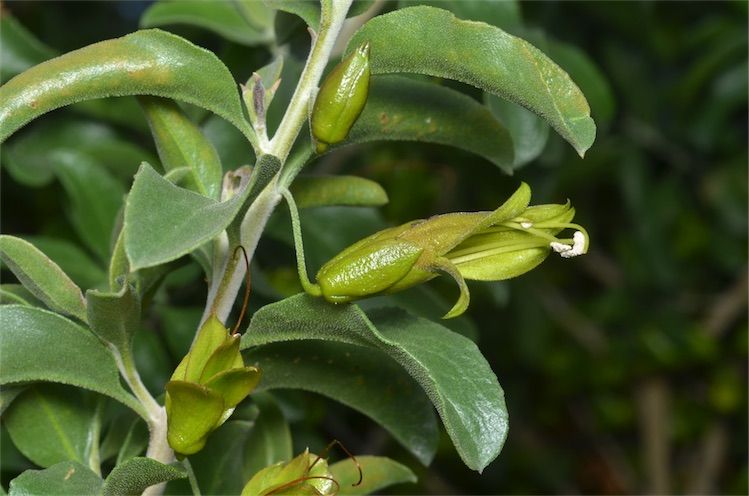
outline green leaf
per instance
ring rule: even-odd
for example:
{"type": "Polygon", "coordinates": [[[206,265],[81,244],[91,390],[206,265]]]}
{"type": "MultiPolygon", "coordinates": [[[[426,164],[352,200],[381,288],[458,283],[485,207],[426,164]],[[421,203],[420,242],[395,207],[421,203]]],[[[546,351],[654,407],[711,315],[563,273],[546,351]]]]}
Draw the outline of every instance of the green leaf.
{"type": "Polygon", "coordinates": [[[184,260],[178,260],[170,263],[131,272],[124,246],[124,232],[121,230],[114,245],[112,257],[110,260],[109,272],[108,277],[110,290],[118,291],[127,280],[136,287],[137,293],[141,299],[148,299],[159,286],[166,275],[183,265],[184,260]]]}
{"type": "Polygon", "coordinates": [[[187,477],[186,470],[180,465],[166,465],[150,458],[136,457],[128,460],[121,464],[117,465],[107,477],[101,490],[102,496],[140,495],[146,488],[159,483],[187,477]]]}
{"type": "Polygon", "coordinates": [[[485,101],[490,110],[507,128],[511,136],[514,152],[513,169],[517,169],[538,157],[543,150],[547,142],[549,134],[549,126],[545,121],[530,111],[521,106],[485,92],[485,101]]]}
{"type": "Polygon", "coordinates": [[[408,482],[413,483],[417,481],[416,475],[407,467],[387,457],[369,456],[357,456],[356,459],[359,463],[362,473],[362,479],[361,484],[354,486],[359,480],[359,472],[355,463],[351,460],[343,460],[330,465],[329,469],[333,477],[339,484],[340,488],[338,494],[342,496],[372,494],[391,485],[408,482]]]}
{"type": "Polygon", "coordinates": [[[240,11],[238,6],[229,1],[209,2],[202,0],[180,0],[176,1],[168,0],[160,0],[151,5],[143,14],[140,21],[141,27],[156,27],[174,24],[183,24],[200,27],[213,32],[231,41],[250,46],[271,42],[273,38],[273,30],[261,30],[257,26],[250,24],[240,11]]]}
{"type": "Polygon", "coordinates": [[[99,476],[85,466],[73,461],[64,461],[44,470],[27,470],[10,482],[9,495],[14,496],[21,496],[44,495],[50,494],[75,496],[99,494],[103,482],[99,476]]]}
{"type": "MultiPolygon", "coordinates": [[[[298,16],[304,20],[306,24],[316,30],[319,27],[321,6],[319,0],[263,0],[264,4],[274,9],[284,11],[298,16]]],[[[373,0],[354,0],[347,14],[349,17],[358,15],[364,12],[373,4],[373,0]]]]}
{"type": "Polygon", "coordinates": [[[245,203],[254,199],[280,169],[280,162],[273,155],[263,155],[258,160],[248,181],[244,179],[247,173],[241,169],[234,177],[241,183],[235,189],[235,194],[229,199],[219,203],[198,194],[177,187],[159,175],[147,164],[142,164],[127,200],[124,217],[125,247],[131,271],[164,263],[180,257],[194,250],[226,229],[245,203]],[[157,243],[153,235],[159,232],[157,243]]]}
{"type": "Polygon", "coordinates": [[[347,14],[348,18],[362,14],[368,10],[374,4],[374,0],[353,0],[350,8],[347,14]]]}
{"type": "Polygon", "coordinates": [[[199,452],[189,457],[192,466],[202,494],[239,494],[246,481],[242,476],[241,471],[244,453],[255,448],[249,441],[249,434],[254,427],[251,422],[246,421],[230,420],[212,433],[205,447],[199,452]]]}
{"type": "Polygon", "coordinates": [[[12,386],[10,387],[5,387],[0,390],[0,416],[4,413],[13,401],[17,398],[19,394],[23,392],[27,388],[24,386],[12,386]]]}
{"type": "MultiPolygon", "coordinates": [[[[345,207],[329,207],[318,209],[306,209],[300,212],[303,237],[305,244],[305,257],[311,272],[313,267],[318,268],[341,251],[341,246],[347,246],[379,230],[384,229],[387,225],[377,210],[372,208],[362,208],[352,209],[345,207]],[[335,225],[337,229],[330,229],[329,225],[335,225]]],[[[289,224],[288,209],[278,209],[276,213],[270,220],[266,228],[267,235],[290,246],[294,246],[293,236],[289,224]]]]}
{"type": "Polygon", "coordinates": [[[595,139],[595,124],[589,115],[590,110],[584,96],[568,75],[534,46],[495,27],[486,24],[460,20],[448,11],[425,6],[420,6],[395,11],[372,19],[359,30],[349,42],[347,53],[366,42],[371,43],[370,62],[372,74],[403,73],[416,73],[458,80],[520,104],[546,119],[582,156],[595,139]],[[394,36],[398,36],[398,43],[392,42],[394,36]]]}
{"type": "Polygon", "coordinates": [[[29,291],[19,284],[0,284],[0,304],[6,305],[11,304],[18,304],[26,306],[39,307],[44,307],[44,304],[35,297],[29,291]]]}
{"type": "Polygon", "coordinates": [[[148,432],[145,422],[132,411],[124,408],[119,408],[119,404],[112,404],[112,412],[108,415],[109,421],[104,427],[105,434],[100,447],[100,460],[105,462],[111,459],[116,465],[141,454],[145,449],[148,442],[148,432]]]}
{"type": "Polygon", "coordinates": [[[242,470],[243,480],[248,480],[256,473],[266,467],[282,461],[290,460],[293,456],[292,441],[290,429],[285,417],[279,406],[271,394],[254,391],[251,398],[260,411],[249,434],[243,456],[242,470]]]}
{"type": "Polygon", "coordinates": [[[254,164],[255,160],[254,152],[245,138],[237,129],[225,120],[217,116],[212,115],[203,122],[201,126],[201,131],[213,145],[219,156],[225,171],[238,169],[241,166],[254,164]]]}
{"type": "Polygon", "coordinates": [[[249,24],[260,30],[272,29],[275,16],[275,12],[266,6],[261,1],[255,0],[233,0],[233,3],[240,13],[249,24]]]}
{"type": "Polygon", "coordinates": [[[94,444],[99,442],[92,431],[95,425],[94,418],[97,414],[95,400],[90,393],[76,388],[54,384],[37,384],[26,388],[22,395],[14,401],[3,417],[6,427],[15,446],[29,459],[37,465],[46,468],[69,459],[87,465],[94,444]]]}
{"type": "MultiPolygon", "coordinates": [[[[217,151],[199,129],[182,111],[173,101],[155,97],[139,97],[147,118],[164,168],[166,172],[186,166],[190,172],[189,188],[215,200],[219,200],[223,170],[217,151]]],[[[223,5],[227,2],[221,2],[215,5],[223,5]]]]}
{"type": "Polygon", "coordinates": [[[137,102],[136,98],[132,96],[125,96],[121,97],[109,97],[104,99],[86,100],[71,105],[70,110],[76,113],[107,123],[114,124],[125,129],[133,130],[139,133],[147,133],[149,129],[141,108],[137,102]]]}
{"type": "MultiPolygon", "coordinates": [[[[422,284],[401,292],[364,299],[356,304],[366,312],[376,308],[397,306],[416,316],[437,321],[451,309],[455,302],[447,295],[443,296],[437,289],[431,285],[422,284]]],[[[475,342],[479,336],[479,332],[472,318],[467,313],[458,317],[440,321],[441,325],[470,339],[475,342]]]]}
{"type": "Polygon", "coordinates": [[[379,331],[383,344],[387,345],[400,361],[423,386],[435,405],[452,440],[466,465],[480,472],[498,455],[507,436],[508,416],[504,400],[504,394],[491,368],[473,342],[431,321],[413,317],[404,312],[383,309],[371,312],[372,328],[379,331]]]}
{"type": "Polygon", "coordinates": [[[138,401],[121,386],[119,375],[113,356],[93,334],[65,318],[50,312],[35,308],[10,305],[0,307],[0,319],[3,323],[0,333],[0,354],[3,358],[3,365],[0,369],[0,385],[40,381],[56,382],[73,385],[104,394],[124,404],[145,418],[146,414],[138,401]],[[48,350],[44,354],[39,350],[48,350]]]}
{"type": "MultiPolygon", "coordinates": [[[[243,347],[252,346],[257,341],[267,342],[261,346],[245,351],[246,363],[257,363],[263,374],[258,391],[282,388],[292,388],[310,391],[330,397],[365,414],[384,427],[404,446],[426,465],[433,459],[437,446],[438,430],[432,407],[417,383],[384,353],[375,349],[336,342],[322,342],[308,341],[315,338],[302,331],[297,324],[286,319],[287,328],[294,336],[280,335],[278,341],[290,339],[307,339],[300,342],[267,344],[269,340],[264,331],[251,338],[249,334],[262,327],[270,332],[277,326],[267,327],[267,318],[279,318],[274,309],[264,313],[265,307],[257,313],[250,326],[251,330],[243,338],[243,347]]],[[[309,327],[323,324],[320,316],[309,322],[309,327]]]]}
{"type": "Polygon", "coordinates": [[[126,202],[124,220],[125,249],[132,271],[161,264],[178,258],[191,252],[223,231],[235,217],[249,192],[249,187],[244,188],[243,192],[224,202],[218,202],[196,193],[177,187],[161,176],[148,164],[144,162],[135,177],[134,183],[126,202]]]}
{"type": "Polygon", "coordinates": [[[92,332],[105,342],[113,346],[122,355],[130,355],[132,351],[132,344],[133,338],[140,326],[141,305],[134,288],[129,284],[124,284],[118,293],[107,293],[94,290],[87,291],[86,296],[88,315],[88,321],[92,332]]]}
{"type": "Polygon", "coordinates": [[[24,236],[24,239],[32,244],[48,256],[54,262],[80,287],[85,289],[98,287],[106,282],[107,277],[103,268],[93,261],[90,256],[74,244],[64,239],[44,236],[24,236]]]}
{"type": "Polygon", "coordinates": [[[164,384],[168,381],[173,371],[173,358],[169,354],[163,341],[162,336],[151,330],[144,329],[134,335],[133,343],[132,345],[135,365],[141,376],[144,384],[149,391],[153,391],[157,395],[162,393],[164,384]]]}
{"type": "Polygon", "coordinates": [[[154,155],[123,139],[113,132],[111,127],[98,123],[80,120],[67,119],[63,120],[50,118],[40,122],[23,133],[2,148],[3,164],[14,179],[27,186],[36,187],[44,186],[53,180],[60,157],[81,156],[86,160],[106,169],[117,178],[130,181],[142,160],[158,164],[154,155]]]}
{"type": "Polygon", "coordinates": [[[314,29],[319,26],[320,14],[320,5],[319,1],[300,0],[263,0],[264,5],[276,10],[281,10],[298,16],[303,19],[306,24],[314,29]]]}
{"type": "Polygon", "coordinates": [[[55,52],[49,47],[40,42],[34,35],[18,22],[16,18],[4,12],[0,20],[0,59],[3,63],[0,67],[0,83],[4,83],[13,76],[17,75],[32,66],[55,56],[55,52]]]}
{"type": "Polygon", "coordinates": [[[507,129],[497,121],[487,108],[469,97],[457,91],[431,83],[397,76],[379,76],[372,78],[367,104],[350,132],[346,142],[355,143],[379,140],[399,140],[429,142],[454,146],[480,155],[507,172],[511,172],[513,160],[513,144],[507,129]]]}
{"type": "Polygon", "coordinates": [[[475,1],[453,0],[399,0],[401,8],[417,5],[426,5],[451,11],[458,19],[482,22],[493,25],[507,31],[514,32],[522,26],[522,19],[519,2],[512,0],[487,0],[475,1]]]}
{"type": "Polygon", "coordinates": [[[244,116],[236,85],[228,69],[210,52],[198,47],[179,37],[159,30],[144,30],[116,39],[96,43],[40,64],[14,78],[0,88],[0,101],[4,102],[0,112],[0,142],[31,120],[54,109],[80,101],[106,97],[145,94],[177,99],[208,109],[229,121],[242,131],[252,143],[256,138],[244,116]]]}
{"type": "Polygon", "coordinates": [[[596,120],[608,124],[614,116],[615,108],[615,101],[612,89],[608,81],[596,64],[586,53],[576,46],[550,39],[546,48],[548,55],[574,79],[587,98],[590,103],[591,111],[596,120]]]}
{"type": "Polygon", "coordinates": [[[147,449],[149,438],[149,433],[146,423],[141,419],[136,419],[131,423],[124,440],[117,454],[116,463],[118,465],[143,453],[147,449]]]}
{"type": "Polygon", "coordinates": [[[387,194],[379,184],[371,180],[354,176],[300,176],[295,179],[290,188],[292,194],[299,208],[306,208],[335,205],[344,206],[382,206],[388,202],[387,194]]]}
{"type": "MultiPolygon", "coordinates": [[[[301,294],[264,307],[255,314],[243,339],[243,348],[292,340],[325,340],[379,349],[403,367],[421,385],[436,407],[449,434],[461,457],[468,467],[481,471],[497,456],[507,435],[508,421],[503,392],[488,364],[473,342],[433,322],[393,309],[375,309],[368,318],[356,305],[331,305],[320,299],[301,294]]],[[[306,356],[314,356],[317,346],[308,345],[304,348],[306,356]]]]}
{"type": "Polygon", "coordinates": [[[164,337],[170,354],[173,356],[181,357],[187,354],[190,348],[192,342],[195,337],[195,331],[200,325],[202,319],[203,307],[180,307],[169,304],[163,304],[155,308],[161,318],[162,325],[168,331],[164,337]]]}
{"type": "Polygon", "coordinates": [[[53,310],[73,316],[86,322],[86,304],[80,289],[55,263],[30,243],[19,238],[0,234],[0,258],[24,286],[28,290],[53,310]]]}
{"type": "Polygon", "coordinates": [[[68,215],[73,226],[80,237],[99,258],[103,262],[109,259],[113,232],[117,215],[121,208],[125,189],[108,171],[86,157],[77,153],[60,150],[54,153],[55,171],[67,194],[69,201],[68,215]]]}

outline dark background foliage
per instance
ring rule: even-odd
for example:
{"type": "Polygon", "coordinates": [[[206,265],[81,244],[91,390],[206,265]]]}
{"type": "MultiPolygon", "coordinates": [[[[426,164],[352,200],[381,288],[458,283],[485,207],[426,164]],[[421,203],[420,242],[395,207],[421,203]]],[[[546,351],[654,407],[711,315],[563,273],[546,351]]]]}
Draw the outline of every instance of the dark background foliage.
{"type": "MultiPolygon", "coordinates": [[[[467,494],[554,493],[747,493],[747,2],[530,2],[520,4],[526,27],[519,34],[551,37],[582,49],[606,79],[588,94],[599,129],[597,140],[583,161],[559,138],[552,134],[541,156],[509,177],[481,158],[445,147],[402,143],[379,143],[346,148],[313,164],[314,171],[363,175],[381,182],[392,200],[382,211],[326,209],[308,215],[305,223],[312,265],[318,265],[347,243],[387,222],[396,223],[441,212],[494,208],[522,179],[533,186],[535,203],[571,199],[578,212],[577,221],[589,229],[592,249],[587,256],[568,261],[553,256],[539,269],[511,282],[473,284],[470,315],[449,325],[475,339],[504,387],[511,419],[510,434],[501,456],[480,476],[464,467],[445,436],[434,465],[424,469],[369,419],[322,398],[297,392],[282,395],[298,448],[323,446],[336,437],[355,453],[384,453],[417,469],[420,485],[393,489],[405,493],[467,494]]],[[[3,5],[45,43],[60,53],[137,30],[139,15],[149,2],[21,2],[3,5]]],[[[174,274],[154,300],[139,347],[148,385],[159,391],[186,345],[203,303],[205,289],[197,268],[189,266],[174,274]]],[[[2,168],[2,220],[3,232],[77,240],[64,187],[55,182],[35,189],[21,185],[2,168]]],[[[292,249],[285,243],[288,221],[279,214],[260,248],[258,280],[253,298],[254,309],[272,300],[272,295],[297,292],[292,249]]],[[[268,59],[268,53],[236,46],[204,31],[181,27],[174,31],[216,52],[241,80],[268,59]]],[[[413,307],[454,298],[454,287],[437,280],[424,289],[397,297],[413,307]]],[[[3,435],[3,484],[28,465],[3,435]]],[[[117,132],[154,151],[142,122],[116,126],[117,132]]]]}

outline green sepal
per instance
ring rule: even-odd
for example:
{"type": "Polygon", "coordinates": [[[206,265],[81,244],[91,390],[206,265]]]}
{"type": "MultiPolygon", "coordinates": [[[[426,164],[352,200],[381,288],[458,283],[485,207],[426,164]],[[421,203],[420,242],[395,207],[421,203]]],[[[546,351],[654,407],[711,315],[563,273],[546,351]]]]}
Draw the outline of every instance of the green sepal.
{"type": "Polygon", "coordinates": [[[457,267],[445,258],[444,257],[436,259],[433,265],[434,269],[439,270],[448,274],[455,280],[458,285],[460,290],[460,295],[454,306],[441,318],[446,319],[457,317],[464,313],[470,302],[470,292],[463,276],[457,267]]]}
{"type": "MultiPolygon", "coordinates": [[[[527,208],[530,201],[530,188],[524,181],[508,200],[495,210],[491,212],[461,213],[453,213],[433,217],[415,225],[400,235],[399,239],[409,240],[425,249],[425,253],[430,253],[434,256],[441,256],[478,231],[493,225],[513,218],[521,214],[527,208]]],[[[431,264],[432,260],[420,260],[420,265],[427,266],[431,264]]]]}
{"type": "Polygon", "coordinates": [[[306,450],[289,462],[283,462],[272,465],[256,473],[244,487],[241,496],[263,496],[271,494],[288,495],[326,495],[333,494],[337,488],[337,484],[333,482],[327,462],[306,450]]]}
{"type": "Polygon", "coordinates": [[[259,369],[255,367],[245,367],[241,368],[233,368],[217,374],[204,385],[211,390],[221,395],[224,401],[224,409],[232,409],[251,393],[255,389],[259,382],[261,377],[261,373],[259,369]]]}
{"type": "Polygon", "coordinates": [[[557,204],[537,205],[530,207],[522,213],[522,219],[535,223],[563,224],[571,222],[575,215],[575,210],[568,201],[566,204],[557,204]]]}
{"type": "Polygon", "coordinates": [[[201,327],[193,344],[189,352],[180,363],[173,374],[171,379],[178,380],[182,380],[190,382],[199,382],[203,369],[213,353],[227,338],[228,332],[221,322],[212,314],[201,327]]]}
{"type": "Polygon", "coordinates": [[[169,420],[168,424],[167,439],[173,450],[180,455],[189,455],[200,451],[205,445],[209,434],[214,429],[224,413],[224,400],[220,394],[206,387],[190,382],[172,380],[166,384],[166,411],[169,420]]]}
{"type": "Polygon", "coordinates": [[[215,349],[203,366],[198,383],[205,384],[216,375],[228,369],[239,367],[243,367],[244,363],[239,352],[239,335],[227,336],[225,340],[215,349]]]}
{"type": "Polygon", "coordinates": [[[481,229],[516,217],[527,211],[531,198],[531,189],[527,183],[523,182],[508,200],[495,210],[482,221],[478,229],[481,229]]]}

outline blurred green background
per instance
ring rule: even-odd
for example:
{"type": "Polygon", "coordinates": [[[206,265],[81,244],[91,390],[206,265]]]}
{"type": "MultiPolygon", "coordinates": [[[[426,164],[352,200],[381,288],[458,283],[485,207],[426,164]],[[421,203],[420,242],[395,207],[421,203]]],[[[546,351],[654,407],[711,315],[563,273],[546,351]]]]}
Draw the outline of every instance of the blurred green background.
{"type": "MultiPolygon", "coordinates": [[[[505,389],[511,421],[509,438],[499,458],[479,476],[463,466],[446,436],[432,467],[424,468],[369,419],[320,397],[295,392],[282,395],[298,448],[323,446],[336,437],[354,453],[385,453],[417,470],[420,485],[394,488],[391,493],[470,494],[748,494],[747,409],[747,2],[569,2],[501,4],[493,21],[509,31],[532,40],[569,71],[588,97],[599,135],[584,159],[552,132],[538,157],[508,176],[482,158],[442,146],[407,143],[377,143],[344,148],[313,163],[310,172],[359,174],[379,181],[390,194],[390,204],[380,210],[328,208],[308,211],[303,219],[311,271],[350,242],[381,227],[442,212],[492,209],[523,180],[532,186],[535,204],[571,200],[591,236],[590,254],[569,261],[552,256],[539,269],[510,282],[471,284],[472,304],[467,316],[446,324],[476,340],[505,389]]],[[[138,162],[129,158],[156,156],[144,120],[126,101],[121,107],[89,105],[53,113],[28,127],[2,150],[2,232],[27,236],[63,259],[71,245],[61,248],[59,238],[80,246],[71,263],[83,288],[92,287],[105,266],[86,245],[86,199],[75,188],[88,184],[95,195],[115,197],[108,210],[116,214],[138,162]],[[44,169],[48,133],[71,118],[98,131],[139,147],[96,155],[107,172],[105,179],[62,174],[59,181],[25,177],[15,166],[20,156],[44,169]]],[[[1,6],[54,52],[61,53],[136,30],[147,1],[75,2],[6,1],[1,6]]],[[[173,274],[155,298],[138,347],[149,386],[159,391],[187,343],[203,306],[205,287],[194,263],[173,274]]],[[[256,257],[253,309],[298,289],[287,218],[280,214],[272,222],[256,257]]],[[[174,26],[173,31],[217,53],[241,82],[271,57],[264,48],[246,48],[194,27],[174,26]]],[[[412,311],[438,318],[455,296],[451,283],[436,281],[392,298],[412,311]]],[[[221,122],[194,111],[219,149],[225,166],[233,168],[252,160],[221,122]]],[[[2,484],[28,465],[2,435],[2,484]]],[[[293,53],[303,53],[308,43],[305,32],[287,18],[281,24],[293,53]]],[[[486,16],[491,3],[463,1],[458,7],[469,16],[486,16]]],[[[3,82],[15,72],[5,47],[0,65],[3,82]]]]}

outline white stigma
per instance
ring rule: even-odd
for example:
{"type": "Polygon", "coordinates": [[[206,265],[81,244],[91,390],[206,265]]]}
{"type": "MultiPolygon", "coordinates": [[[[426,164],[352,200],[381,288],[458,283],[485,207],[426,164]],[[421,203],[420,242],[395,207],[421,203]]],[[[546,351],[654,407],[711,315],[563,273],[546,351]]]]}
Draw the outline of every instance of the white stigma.
{"type": "Polygon", "coordinates": [[[573,236],[573,246],[560,242],[550,242],[550,248],[564,258],[572,258],[584,254],[586,245],[586,237],[584,233],[580,231],[576,231],[573,236]]]}
{"type": "Polygon", "coordinates": [[[571,250],[572,250],[573,247],[569,245],[559,242],[552,242],[551,241],[550,246],[556,253],[561,253],[559,254],[565,253],[571,250]]]}
{"type": "Polygon", "coordinates": [[[528,229],[532,227],[533,225],[533,223],[531,222],[521,222],[520,224],[523,229],[528,229]]]}
{"type": "Polygon", "coordinates": [[[586,238],[582,231],[576,231],[573,236],[573,245],[570,249],[560,253],[563,258],[570,258],[581,255],[585,253],[586,238]]]}

